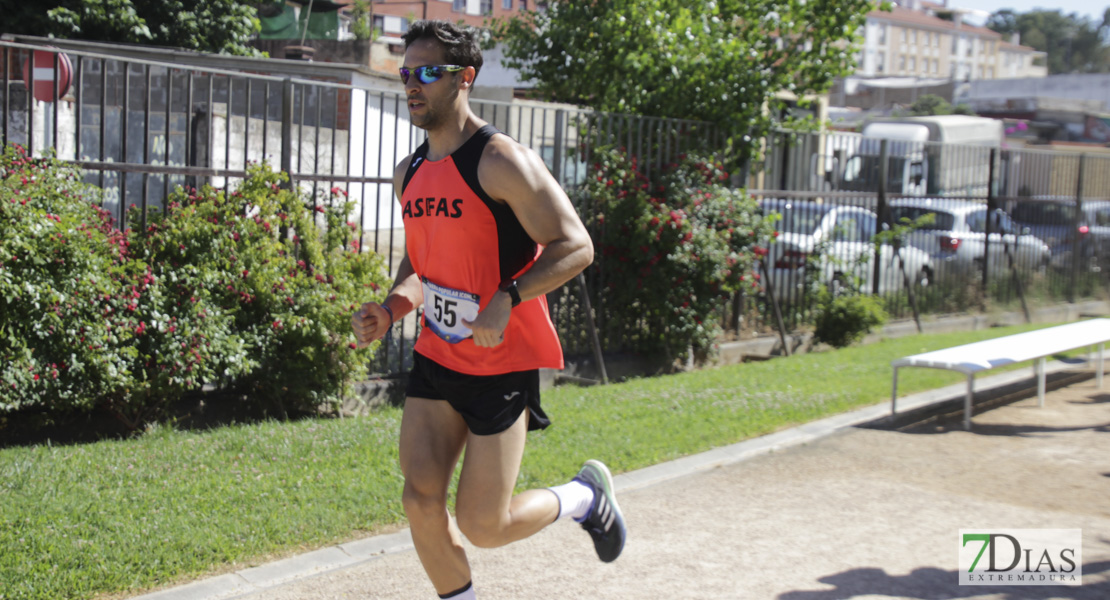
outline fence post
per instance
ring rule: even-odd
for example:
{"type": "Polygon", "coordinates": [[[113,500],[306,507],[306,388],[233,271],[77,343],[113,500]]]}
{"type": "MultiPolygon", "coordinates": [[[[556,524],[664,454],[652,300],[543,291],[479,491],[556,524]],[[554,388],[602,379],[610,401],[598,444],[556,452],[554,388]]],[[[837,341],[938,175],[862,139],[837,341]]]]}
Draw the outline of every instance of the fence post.
{"type": "Polygon", "coordinates": [[[1082,202],[1084,173],[1087,153],[1079,154],[1078,172],[1076,184],[1075,201],[1075,213],[1073,225],[1074,234],[1072,252],[1072,269],[1068,295],[1069,302],[1074,303],[1076,299],[1080,268],[1083,261],[1083,246],[1085,241],[1079,233],[1079,227],[1082,220],[1082,202]]]}
{"type": "MultiPolygon", "coordinates": [[[[878,184],[876,213],[879,223],[883,223],[886,212],[887,201],[886,193],[889,175],[888,168],[888,139],[881,139],[880,146],[878,184]]],[[[874,247],[873,252],[872,294],[877,296],[879,292],[881,275],[881,251],[882,243],[877,238],[873,243],[874,247]]]]}
{"type": "Polygon", "coordinates": [[[566,113],[565,109],[557,109],[555,114],[554,149],[553,163],[552,166],[554,176],[561,186],[565,187],[567,183],[564,179],[564,160],[566,145],[566,113]]]}
{"type": "Polygon", "coordinates": [[[996,202],[994,185],[996,174],[995,164],[997,157],[997,149],[991,147],[989,156],[987,198],[987,208],[985,228],[986,243],[984,245],[984,252],[981,278],[982,276],[982,288],[985,296],[989,291],[988,283],[991,246],[990,241],[990,236],[993,231],[992,225],[994,221],[992,217],[996,202]]]}
{"type": "Polygon", "coordinates": [[[283,82],[282,97],[281,149],[280,169],[288,175],[289,179],[287,186],[292,190],[295,186],[292,175],[292,143],[294,104],[294,88],[291,78],[285,78],[283,82]]]}

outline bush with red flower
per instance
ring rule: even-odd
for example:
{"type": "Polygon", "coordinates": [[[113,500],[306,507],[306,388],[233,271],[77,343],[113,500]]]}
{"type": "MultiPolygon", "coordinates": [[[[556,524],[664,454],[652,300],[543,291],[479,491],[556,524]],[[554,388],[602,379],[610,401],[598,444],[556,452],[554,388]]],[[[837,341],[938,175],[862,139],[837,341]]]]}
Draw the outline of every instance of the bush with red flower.
{"type": "MultiPolygon", "coordinates": [[[[240,392],[240,397],[282,413],[315,410],[341,400],[364,371],[372,353],[351,348],[350,315],[359,303],[380,297],[386,284],[385,268],[377,254],[359,252],[358,230],[345,220],[351,208],[342,192],[313,203],[282,186],[284,176],[255,165],[235,191],[179,190],[167,199],[165,211],[151,211],[143,227],[119,230],[95,203],[98,190],[80,183],[75,170],[55,160],[30,158],[19,148],[8,148],[0,162],[0,356],[0,415],[31,409],[51,418],[95,408],[105,408],[133,429],[160,415],[173,401],[208,384],[240,392]]],[[[128,222],[145,222],[134,211],[128,222]]]]}
{"type": "Polygon", "coordinates": [[[761,286],[755,267],[758,255],[772,234],[772,226],[759,212],[757,203],[742,192],[729,187],[729,176],[717,161],[690,156],[647,175],[636,159],[618,148],[596,152],[587,181],[577,192],[580,206],[588,206],[588,224],[594,238],[596,254],[593,276],[601,291],[599,311],[606,325],[603,329],[619,337],[612,341],[630,350],[647,354],[662,354],[670,358],[685,358],[690,351],[701,357],[712,352],[722,333],[722,310],[731,294],[758,292],[761,286]]]}
{"type": "Polygon", "coordinates": [[[126,304],[119,278],[125,277],[123,263],[124,235],[112,227],[108,215],[96,206],[93,190],[81,183],[77,173],[51,158],[34,159],[20,146],[8,146],[0,157],[0,426],[5,413],[18,410],[33,411],[55,410],[59,412],[82,410],[126,384],[132,361],[127,352],[120,352],[121,340],[131,336],[107,311],[112,304],[126,304]]]}

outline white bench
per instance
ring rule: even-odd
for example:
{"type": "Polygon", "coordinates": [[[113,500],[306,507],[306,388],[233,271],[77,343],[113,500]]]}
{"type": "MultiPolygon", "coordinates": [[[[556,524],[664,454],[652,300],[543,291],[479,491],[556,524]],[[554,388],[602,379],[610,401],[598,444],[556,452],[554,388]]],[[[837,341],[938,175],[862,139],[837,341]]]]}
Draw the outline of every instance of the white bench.
{"type": "Polygon", "coordinates": [[[1105,343],[1110,341],[1110,319],[1101,318],[1082,321],[968,344],[906,357],[892,361],[893,373],[893,387],[891,407],[892,417],[896,412],[898,374],[899,368],[911,366],[951,370],[963,373],[967,376],[967,389],[964,408],[964,428],[970,429],[974,377],[976,373],[1011,364],[1034,360],[1037,379],[1039,406],[1043,406],[1045,390],[1045,359],[1049,356],[1078,348],[1098,346],[1097,386],[1102,389],[1104,368],[1103,355],[1105,343]]]}

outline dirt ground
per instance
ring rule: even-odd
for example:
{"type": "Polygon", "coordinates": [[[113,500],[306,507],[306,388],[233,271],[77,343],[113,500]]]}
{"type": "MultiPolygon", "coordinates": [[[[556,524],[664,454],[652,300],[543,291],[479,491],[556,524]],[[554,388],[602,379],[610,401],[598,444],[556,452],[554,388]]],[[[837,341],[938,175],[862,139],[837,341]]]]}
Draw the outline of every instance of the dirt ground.
{"type": "MultiPolygon", "coordinates": [[[[723,599],[831,600],[845,598],[1110,599],[1110,393],[1089,380],[1051,392],[1042,409],[1032,397],[976,415],[971,431],[964,431],[959,418],[901,432],[856,426],[799,446],[620,494],[619,498],[631,531],[624,554],[612,565],[596,561],[588,536],[572,523],[559,523],[522,542],[494,550],[468,549],[478,596],[484,600],[550,598],[647,599],[723,599]],[[1038,529],[1082,529],[1083,587],[959,586],[959,530],[975,528],[1038,529]]],[[[415,554],[410,549],[240,597],[275,600],[436,598],[415,554]]]]}

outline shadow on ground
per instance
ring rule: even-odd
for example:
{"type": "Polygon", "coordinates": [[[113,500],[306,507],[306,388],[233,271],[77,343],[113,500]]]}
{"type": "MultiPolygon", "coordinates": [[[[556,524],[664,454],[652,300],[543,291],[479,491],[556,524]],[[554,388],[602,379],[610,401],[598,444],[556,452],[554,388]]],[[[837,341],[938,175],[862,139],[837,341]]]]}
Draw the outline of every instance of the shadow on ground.
{"type": "MultiPolygon", "coordinates": [[[[887,597],[917,599],[952,598],[973,598],[991,595],[1002,600],[1039,600],[1048,597],[1081,600],[1104,600],[1110,597],[1110,581],[1103,580],[1092,584],[1080,586],[989,586],[957,585],[959,574],[954,570],[946,570],[935,568],[919,568],[905,575],[890,575],[880,568],[856,568],[820,578],[820,582],[835,588],[824,590],[800,590],[787,592],[777,596],[777,600],[842,600],[857,597],[887,597]]],[[[1083,564],[1084,579],[1110,571],[1110,560],[1083,564]]]]}

